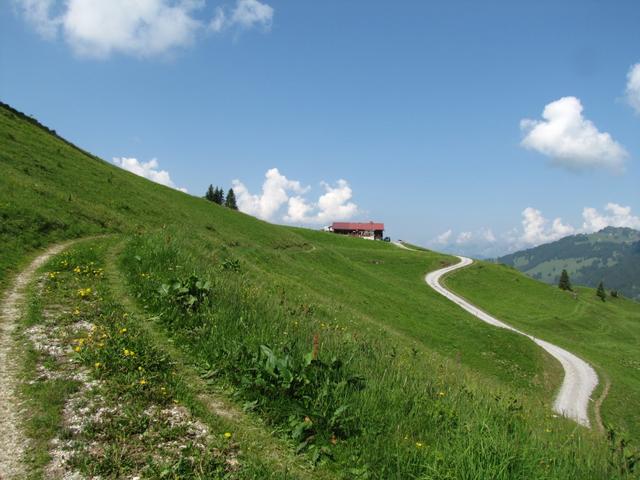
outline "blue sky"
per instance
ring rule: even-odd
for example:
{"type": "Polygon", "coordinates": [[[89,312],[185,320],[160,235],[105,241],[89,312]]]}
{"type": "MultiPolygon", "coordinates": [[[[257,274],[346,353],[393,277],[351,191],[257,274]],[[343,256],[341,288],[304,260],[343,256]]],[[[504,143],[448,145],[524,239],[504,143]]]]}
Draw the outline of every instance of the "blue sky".
{"type": "Polygon", "coordinates": [[[492,255],[611,224],[640,227],[640,66],[640,5],[637,1],[433,2],[230,0],[226,2],[195,0],[110,0],[14,0],[0,4],[0,99],[34,116],[77,144],[103,157],[168,184],[167,171],[173,185],[201,195],[209,183],[240,189],[243,210],[275,222],[319,226],[333,219],[384,221],[391,236],[450,251],[492,255]]]}

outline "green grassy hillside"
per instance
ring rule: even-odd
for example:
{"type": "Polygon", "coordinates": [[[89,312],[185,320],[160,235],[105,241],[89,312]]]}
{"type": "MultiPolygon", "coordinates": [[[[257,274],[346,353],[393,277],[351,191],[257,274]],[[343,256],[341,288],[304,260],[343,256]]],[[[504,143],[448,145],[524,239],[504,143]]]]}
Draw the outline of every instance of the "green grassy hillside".
{"type": "MultiPolygon", "coordinates": [[[[276,226],[139,178],[83,152],[15,111],[0,106],[0,282],[6,283],[37,249],[64,239],[111,234],[109,238],[91,240],[94,249],[103,252],[92,261],[111,270],[112,285],[96,286],[121,307],[104,310],[137,309],[141,336],[151,333],[180,348],[175,354],[186,370],[198,372],[231,403],[243,407],[256,422],[265,422],[274,437],[311,464],[322,464],[338,478],[622,478],[631,467],[603,437],[552,415],[549,408],[562,373],[558,365],[526,338],[485,325],[430,290],[423,282],[424,273],[454,261],[451,257],[428,251],[406,251],[385,243],[368,242],[310,230],[276,226]]],[[[632,411],[611,405],[605,417],[628,422],[632,411]]],[[[113,363],[115,359],[92,352],[86,362],[113,363]]],[[[255,459],[268,453],[256,450],[248,472],[254,472],[255,459]]],[[[594,310],[605,312],[612,307],[594,305],[594,310]]],[[[251,428],[244,438],[251,445],[251,428]]]]}
{"type": "Polygon", "coordinates": [[[611,388],[604,402],[602,412],[603,421],[629,432],[635,439],[640,437],[640,372],[640,307],[637,302],[621,298],[608,297],[604,303],[595,294],[595,290],[587,288],[575,288],[575,295],[522,276],[519,272],[509,267],[487,263],[479,263],[447,277],[447,285],[480,307],[484,308],[515,327],[561,346],[585,359],[595,367],[602,381],[611,381],[611,388]]]}
{"type": "Polygon", "coordinates": [[[512,266],[534,278],[550,284],[556,284],[563,269],[567,270],[574,284],[596,288],[601,280],[608,289],[615,289],[627,297],[640,300],[640,232],[629,228],[607,227],[596,233],[569,236],[556,241],[499,258],[498,262],[512,266]]]}

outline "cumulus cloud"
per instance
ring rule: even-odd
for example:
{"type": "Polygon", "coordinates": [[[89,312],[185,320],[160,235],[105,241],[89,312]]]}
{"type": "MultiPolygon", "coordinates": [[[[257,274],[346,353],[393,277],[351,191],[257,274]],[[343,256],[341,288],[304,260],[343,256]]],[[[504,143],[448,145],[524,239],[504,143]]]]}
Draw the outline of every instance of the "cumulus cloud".
{"type": "Polygon", "coordinates": [[[522,213],[523,218],[522,222],[523,232],[520,240],[526,245],[532,246],[557,240],[563,237],[574,233],[575,229],[570,225],[564,224],[559,217],[550,222],[542,215],[541,211],[531,207],[527,207],[522,213]]]}
{"type": "Polygon", "coordinates": [[[640,113],[640,62],[631,67],[629,71],[627,76],[626,97],[629,104],[634,108],[636,112],[640,113]]]}
{"type": "Polygon", "coordinates": [[[463,245],[469,243],[473,238],[473,234],[468,231],[464,231],[466,232],[462,232],[457,236],[456,240],[456,244],[461,245],[463,245]]]}
{"type": "Polygon", "coordinates": [[[274,11],[272,7],[257,0],[238,0],[228,17],[222,8],[218,6],[211,21],[204,21],[198,13],[203,10],[206,4],[204,0],[14,0],[27,21],[45,38],[52,39],[61,34],[77,55],[98,58],[104,58],[115,52],[140,56],[151,56],[161,54],[192,44],[200,31],[206,30],[208,24],[210,29],[219,31],[226,27],[236,25],[246,29],[256,26],[263,26],[266,31],[271,25],[274,11]]]}
{"type": "Polygon", "coordinates": [[[332,221],[347,220],[353,217],[359,210],[357,205],[351,201],[353,193],[347,181],[343,179],[338,180],[334,186],[324,182],[320,182],[325,192],[314,202],[310,201],[303,196],[309,191],[309,187],[303,187],[299,181],[289,179],[280,173],[277,168],[272,168],[266,172],[261,194],[252,194],[240,180],[233,180],[233,187],[236,194],[239,210],[266,220],[281,220],[289,223],[306,224],[324,224],[332,221]]]}
{"type": "Polygon", "coordinates": [[[137,175],[148,179],[152,181],[181,191],[187,193],[186,188],[178,188],[171,179],[168,171],[159,169],[159,163],[155,158],[147,162],[139,162],[136,158],[118,157],[114,157],[113,162],[121,168],[137,175]]]}
{"type": "Polygon", "coordinates": [[[435,238],[435,243],[439,244],[440,245],[446,245],[449,243],[453,233],[451,229],[449,229],[439,235],[435,238]]]}
{"type": "Polygon", "coordinates": [[[234,191],[236,195],[239,209],[244,212],[266,220],[272,219],[282,206],[289,202],[289,193],[305,193],[307,189],[303,187],[298,181],[290,180],[280,173],[277,168],[272,168],[266,172],[261,194],[251,194],[245,185],[239,179],[232,182],[234,191]]]}
{"type": "Polygon", "coordinates": [[[348,220],[358,213],[358,206],[351,201],[353,193],[347,181],[343,179],[339,179],[334,186],[324,182],[320,182],[326,192],[319,197],[317,203],[309,203],[303,198],[299,196],[293,197],[289,199],[287,214],[285,215],[284,220],[292,223],[315,224],[325,224],[334,221],[348,220]]]}
{"type": "Polygon", "coordinates": [[[614,203],[608,203],[604,209],[605,213],[600,213],[594,208],[586,207],[583,211],[583,218],[584,222],[582,228],[582,232],[589,233],[598,231],[608,226],[619,227],[626,227],[640,230],[640,217],[633,215],[629,206],[624,206],[614,203]]]}
{"type": "Polygon", "coordinates": [[[625,160],[628,155],[625,149],[613,139],[609,133],[600,132],[592,122],[583,116],[583,106],[578,98],[570,96],[559,99],[546,105],[542,114],[543,120],[523,119],[520,123],[521,129],[525,136],[521,143],[525,148],[537,151],[552,158],[554,164],[576,171],[597,168],[605,168],[615,172],[622,172],[625,160]]]}

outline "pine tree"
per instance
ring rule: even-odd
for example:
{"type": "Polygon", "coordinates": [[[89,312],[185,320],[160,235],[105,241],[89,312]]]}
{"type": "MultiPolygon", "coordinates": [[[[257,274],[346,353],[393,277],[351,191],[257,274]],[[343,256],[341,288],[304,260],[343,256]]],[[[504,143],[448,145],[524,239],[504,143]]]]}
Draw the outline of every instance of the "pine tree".
{"type": "Polygon", "coordinates": [[[569,276],[567,270],[563,269],[559,280],[558,287],[562,290],[566,290],[571,291],[572,289],[569,276]]]}
{"type": "Polygon", "coordinates": [[[225,203],[225,197],[224,192],[222,188],[217,188],[217,193],[216,202],[220,205],[224,205],[225,203]]]}
{"type": "Polygon", "coordinates": [[[605,291],[603,282],[601,281],[598,286],[597,289],[597,296],[604,302],[606,299],[606,293],[605,291]]]}
{"type": "Polygon", "coordinates": [[[215,191],[212,185],[210,184],[205,195],[205,199],[206,199],[213,202],[214,200],[215,202],[215,191]]]}
{"type": "Polygon", "coordinates": [[[238,210],[237,204],[236,201],[235,194],[232,188],[230,188],[228,192],[226,197],[225,206],[229,208],[234,210],[238,210]]]}

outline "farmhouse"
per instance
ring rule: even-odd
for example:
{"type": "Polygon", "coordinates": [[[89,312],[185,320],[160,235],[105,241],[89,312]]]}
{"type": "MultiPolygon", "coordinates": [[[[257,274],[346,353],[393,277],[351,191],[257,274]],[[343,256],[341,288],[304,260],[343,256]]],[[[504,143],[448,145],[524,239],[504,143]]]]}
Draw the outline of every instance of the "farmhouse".
{"type": "Polygon", "coordinates": [[[363,223],[359,222],[334,222],[330,228],[334,233],[375,240],[382,240],[384,231],[384,223],[367,222],[363,223]]]}

